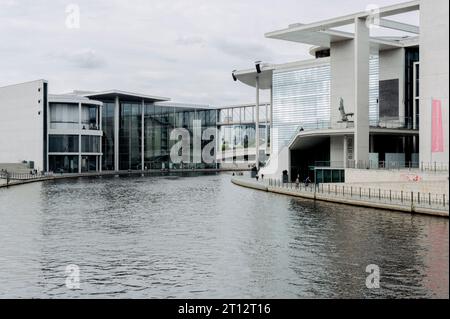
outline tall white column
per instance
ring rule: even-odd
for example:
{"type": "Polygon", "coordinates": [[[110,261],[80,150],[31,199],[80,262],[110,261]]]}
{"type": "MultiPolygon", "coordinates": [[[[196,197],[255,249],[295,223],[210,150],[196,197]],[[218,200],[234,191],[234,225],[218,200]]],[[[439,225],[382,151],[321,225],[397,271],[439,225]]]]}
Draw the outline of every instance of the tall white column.
{"type": "Polygon", "coordinates": [[[260,103],[259,98],[260,100],[259,91],[259,78],[257,75],[256,80],[256,94],[255,121],[256,132],[255,133],[255,154],[256,168],[259,169],[259,145],[260,141],[259,126],[259,105],[260,103]]]}
{"type": "Polygon", "coordinates": [[[355,87],[355,136],[354,151],[356,163],[364,164],[368,163],[369,157],[369,69],[370,47],[370,32],[365,19],[355,18],[355,25],[354,53],[355,73],[354,83],[355,87]]]}
{"type": "Polygon", "coordinates": [[[145,149],[145,145],[144,140],[145,136],[144,131],[145,127],[144,123],[145,121],[144,113],[145,109],[145,104],[144,100],[142,100],[141,113],[141,170],[144,171],[145,154],[144,153],[145,149]]]}
{"type": "Polygon", "coordinates": [[[343,167],[346,168],[347,168],[348,164],[348,138],[345,134],[343,141],[344,145],[343,144],[344,153],[343,157],[344,163],[343,167]]]}
{"type": "Polygon", "coordinates": [[[78,142],[79,146],[78,153],[78,173],[81,173],[82,158],[81,153],[81,140],[82,124],[81,120],[82,114],[82,104],[80,103],[78,104],[79,112],[79,127],[78,142]]]}
{"type": "MultiPolygon", "coordinates": [[[[101,104],[99,107],[99,117],[98,121],[99,125],[99,129],[102,134],[100,137],[99,148],[100,153],[103,154],[103,136],[102,119],[102,115],[103,107],[101,104]]],[[[102,161],[103,156],[101,154],[99,157],[99,162],[98,171],[101,172],[102,172],[102,165],[103,159],[102,161]]]]}
{"type": "Polygon", "coordinates": [[[269,116],[268,121],[269,125],[270,141],[270,153],[272,156],[273,152],[273,132],[272,128],[273,118],[273,86],[271,86],[270,91],[270,97],[269,116]]]}
{"type": "Polygon", "coordinates": [[[120,110],[119,112],[120,104],[119,98],[118,95],[115,99],[114,118],[114,161],[115,171],[119,171],[119,130],[120,110]]]}

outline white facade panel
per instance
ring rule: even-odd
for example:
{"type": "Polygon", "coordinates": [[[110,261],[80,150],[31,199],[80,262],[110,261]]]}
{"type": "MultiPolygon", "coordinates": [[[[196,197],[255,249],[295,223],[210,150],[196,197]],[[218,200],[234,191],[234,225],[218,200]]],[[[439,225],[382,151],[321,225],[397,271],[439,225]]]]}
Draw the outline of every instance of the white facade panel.
{"type": "Polygon", "coordinates": [[[34,161],[36,170],[45,170],[44,163],[44,106],[45,99],[44,96],[44,80],[40,80],[31,82],[15,85],[0,88],[0,163],[18,163],[24,161],[34,161]]]}
{"type": "Polygon", "coordinates": [[[421,7],[420,20],[421,25],[420,46],[420,161],[427,163],[433,162],[448,163],[449,159],[449,4],[448,0],[421,0],[421,7]],[[431,145],[432,139],[432,99],[439,99],[442,103],[442,110],[444,146],[444,152],[432,153],[431,145]]]}

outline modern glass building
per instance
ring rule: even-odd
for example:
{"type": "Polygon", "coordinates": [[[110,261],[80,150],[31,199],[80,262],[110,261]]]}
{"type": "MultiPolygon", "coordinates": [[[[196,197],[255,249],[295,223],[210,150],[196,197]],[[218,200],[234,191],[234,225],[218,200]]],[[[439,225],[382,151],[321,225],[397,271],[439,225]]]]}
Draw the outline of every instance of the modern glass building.
{"type": "MultiPolygon", "coordinates": [[[[9,157],[2,160],[15,163],[24,161],[32,163],[33,168],[43,171],[63,173],[75,173],[109,171],[135,171],[177,169],[215,169],[226,166],[227,161],[234,163],[240,157],[248,163],[255,163],[256,117],[255,105],[228,106],[219,109],[206,105],[179,103],[172,102],[167,98],[114,90],[99,92],[76,91],[61,95],[48,95],[47,90],[48,83],[44,80],[34,81],[0,88],[0,102],[5,114],[5,123],[0,129],[10,126],[3,134],[12,138],[22,135],[20,143],[9,145],[5,143],[1,145],[9,157]],[[28,123],[25,127],[18,123],[18,113],[21,114],[22,122],[28,123]]],[[[263,104],[259,113],[259,139],[263,157],[270,149],[270,121],[268,104],[263,104]]]]}
{"type": "MultiPolygon", "coordinates": [[[[85,96],[102,102],[102,128],[103,132],[102,141],[102,170],[137,170],[178,168],[182,166],[186,168],[216,168],[216,164],[202,161],[195,161],[193,152],[194,126],[199,125],[201,132],[208,128],[216,128],[217,110],[206,105],[199,105],[175,103],[169,102],[167,98],[157,97],[118,91],[109,91],[96,93],[87,93],[85,96]],[[188,134],[190,142],[189,159],[185,158],[184,163],[176,163],[171,160],[170,154],[172,147],[179,141],[170,134],[176,129],[181,129],[188,134]]],[[[215,139],[206,140],[201,139],[201,147],[215,139]]]]}
{"type": "MultiPolygon", "coordinates": [[[[255,164],[256,144],[256,108],[254,104],[243,104],[245,105],[224,106],[219,108],[217,125],[218,133],[218,161],[222,167],[246,167],[255,164]]],[[[262,103],[259,108],[259,142],[260,160],[265,161],[265,159],[270,153],[270,107],[269,103],[262,103]]]]}
{"type": "Polygon", "coordinates": [[[49,95],[49,101],[47,111],[47,139],[45,145],[47,145],[48,152],[45,159],[48,171],[67,173],[76,173],[81,172],[96,171],[100,169],[102,152],[101,147],[102,130],[101,129],[101,107],[102,103],[98,101],[94,101],[84,97],[72,95],[49,95]]]}
{"type": "MultiPolygon", "coordinates": [[[[448,90],[442,90],[441,82],[448,79],[440,76],[437,68],[432,68],[433,54],[437,52],[448,54],[448,40],[434,35],[430,30],[439,29],[436,24],[448,25],[439,10],[439,6],[429,1],[421,0],[380,8],[384,18],[396,19],[397,14],[420,11],[421,27],[410,25],[393,20],[383,21],[381,28],[395,30],[406,35],[386,36],[375,36],[370,29],[369,13],[363,12],[309,24],[295,24],[283,29],[267,33],[267,38],[311,45],[311,59],[279,64],[256,62],[254,67],[244,70],[232,71],[233,79],[256,89],[256,104],[258,108],[260,90],[270,90],[269,116],[271,124],[270,158],[260,174],[280,178],[283,171],[288,171],[293,181],[299,174],[302,179],[308,177],[327,182],[341,182],[345,169],[360,168],[416,168],[423,163],[431,165],[429,158],[448,166],[448,141],[442,132],[448,132],[448,115],[444,121],[447,108],[440,105],[448,105],[448,90]],[[337,31],[336,27],[353,26],[354,32],[337,31]],[[426,64],[428,76],[424,76],[423,64],[426,64]],[[430,143],[436,146],[434,151],[430,149],[430,143]],[[433,91],[437,91],[433,97],[429,94],[433,91]]],[[[448,65],[444,56],[439,54],[440,64],[448,65]]],[[[256,148],[263,146],[256,142],[256,148]]]]}

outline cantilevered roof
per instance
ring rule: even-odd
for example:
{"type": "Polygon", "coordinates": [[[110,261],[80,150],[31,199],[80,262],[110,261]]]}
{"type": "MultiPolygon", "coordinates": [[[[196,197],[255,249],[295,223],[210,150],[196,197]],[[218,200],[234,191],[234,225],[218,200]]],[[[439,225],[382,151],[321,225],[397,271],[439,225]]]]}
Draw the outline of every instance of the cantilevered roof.
{"type": "Polygon", "coordinates": [[[257,73],[255,68],[251,69],[236,71],[233,72],[234,76],[241,82],[250,86],[256,87],[256,78],[259,77],[259,88],[263,90],[271,89],[272,83],[272,76],[275,65],[263,64],[261,66],[261,73],[257,73]]]}
{"type": "MultiPolygon", "coordinates": [[[[370,16],[370,12],[366,11],[322,21],[307,24],[298,24],[292,25],[287,28],[271,32],[264,34],[268,38],[297,42],[317,46],[322,46],[329,47],[332,42],[336,42],[353,39],[354,34],[335,30],[332,29],[335,28],[353,24],[356,19],[360,18],[364,19],[370,16]]],[[[417,0],[380,8],[377,13],[380,20],[380,27],[403,31],[416,34],[420,32],[419,27],[385,19],[387,17],[419,10],[420,8],[420,0],[417,0]]],[[[370,42],[384,46],[400,47],[404,45],[401,42],[382,40],[373,37],[370,42]]]]}
{"type": "Polygon", "coordinates": [[[107,91],[99,92],[83,94],[85,96],[89,98],[97,99],[102,100],[114,100],[117,96],[121,100],[142,102],[140,101],[149,102],[156,102],[169,101],[170,98],[163,97],[153,96],[137,93],[123,91],[117,90],[111,90],[107,91]]]}
{"type": "Polygon", "coordinates": [[[102,102],[90,99],[84,96],[77,95],[73,94],[48,94],[48,99],[50,103],[79,103],[96,105],[100,105],[104,104],[102,102]]]}
{"type": "Polygon", "coordinates": [[[155,105],[156,106],[171,107],[179,109],[194,110],[215,110],[217,109],[211,106],[212,105],[200,104],[187,103],[173,102],[169,102],[165,101],[163,102],[156,102],[155,105]]]}

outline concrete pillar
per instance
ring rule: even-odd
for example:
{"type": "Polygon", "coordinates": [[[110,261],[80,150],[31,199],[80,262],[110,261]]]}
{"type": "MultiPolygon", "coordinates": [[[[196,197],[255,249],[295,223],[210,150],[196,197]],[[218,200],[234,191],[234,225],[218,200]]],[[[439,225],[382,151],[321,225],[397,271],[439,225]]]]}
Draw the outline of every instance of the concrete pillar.
{"type": "Polygon", "coordinates": [[[79,128],[78,141],[79,145],[78,156],[78,173],[81,173],[81,152],[81,139],[82,125],[81,121],[82,109],[82,104],[80,103],[78,103],[79,113],[79,128]]]}
{"type": "Polygon", "coordinates": [[[269,113],[268,122],[269,126],[270,140],[270,153],[272,156],[273,152],[273,132],[272,128],[273,114],[273,86],[271,86],[270,91],[270,98],[269,113]]]}
{"type": "Polygon", "coordinates": [[[259,78],[257,75],[256,80],[256,98],[255,117],[255,125],[256,129],[255,136],[255,154],[256,168],[259,169],[259,144],[260,140],[259,131],[259,105],[260,103],[259,98],[260,100],[259,91],[259,78]]]}
{"type": "Polygon", "coordinates": [[[118,95],[115,99],[114,118],[114,161],[115,171],[119,171],[119,135],[120,107],[120,103],[118,95]]]}
{"type": "Polygon", "coordinates": [[[141,113],[141,170],[144,171],[145,154],[144,153],[145,149],[145,145],[144,141],[145,135],[144,128],[145,130],[145,119],[144,114],[145,108],[145,104],[144,100],[142,100],[141,113]]]}
{"type": "Polygon", "coordinates": [[[343,143],[344,154],[343,158],[344,164],[344,168],[347,168],[348,165],[347,160],[348,162],[348,137],[346,136],[344,136],[343,143]]]}
{"type": "MultiPolygon", "coordinates": [[[[103,154],[103,136],[102,119],[103,107],[101,104],[99,107],[99,120],[98,118],[99,125],[99,129],[102,134],[100,137],[99,148],[100,153],[103,154]]],[[[100,155],[99,158],[99,162],[98,171],[101,172],[102,172],[102,155],[100,155]]]]}
{"type": "Polygon", "coordinates": [[[368,163],[369,157],[369,69],[370,47],[370,32],[365,19],[357,18],[355,20],[355,31],[354,50],[355,76],[354,80],[355,90],[355,134],[354,151],[356,163],[368,163]]]}

